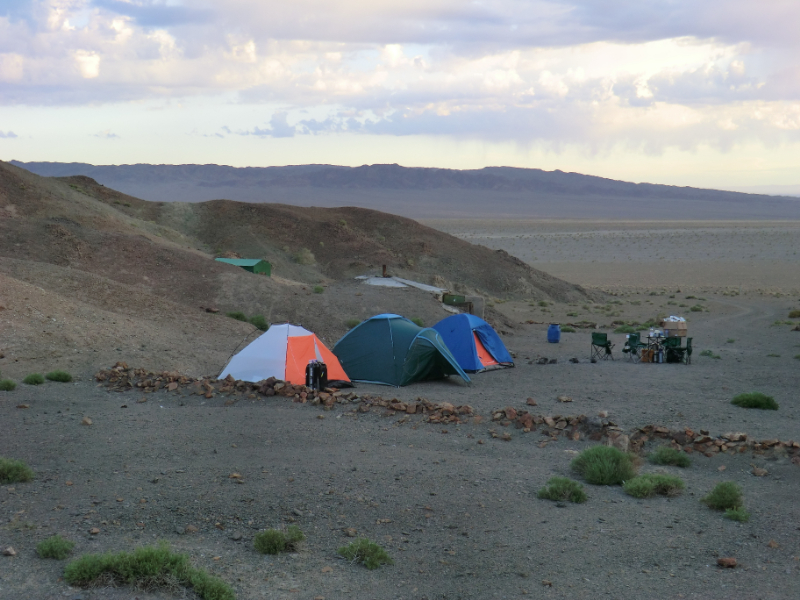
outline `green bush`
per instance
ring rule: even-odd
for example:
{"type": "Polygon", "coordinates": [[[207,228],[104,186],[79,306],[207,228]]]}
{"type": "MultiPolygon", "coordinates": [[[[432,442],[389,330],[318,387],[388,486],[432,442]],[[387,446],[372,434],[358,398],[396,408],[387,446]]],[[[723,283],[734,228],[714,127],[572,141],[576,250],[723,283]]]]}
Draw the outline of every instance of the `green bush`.
{"type": "Polygon", "coordinates": [[[319,285],[318,285],[313,288],[313,292],[317,294],[321,294],[324,293],[325,289],[323,286],[319,285]]]}
{"type": "Polygon", "coordinates": [[[637,498],[645,498],[657,495],[674,496],[679,495],[685,487],[684,483],[679,477],[665,474],[644,474],[624,482],[623,489],[627,494],[637,498]]]}
{"type": "Polygon", "coordinates": [[[358,319],[352,318],[353,319],[348,319],[346,322],[346,327],[347,325],[348,329],[352,329],[359,325],[362,321],[358,319]]]}
{"type": "Polygon", "coordinates": [[[58,382],[70,382],[74,379],[68,372],[59,370],[49,372],[45,375],[46,379],[51,381],[58,382]]]}
{"type": "Polygon", "coordinates": [[[41,374],[37,373],[33,373],[28,375],[23,379],[23,383],[30,385],[39,385],[45,383],[45,378],[41,374]]]}
{"type": "Polygon", "coordinates": [[[692,312],[701,312],[705,310],[707,310],[703,306],[698,304],[698,305],[691,306],[689,310],[692,312]]]}
{"type": "Polygon", "coordinates": [[[726,343],[733,344],[731,343],[735,343],[735,339],[730,338],[728,339],[727,339],[726,343]]]}
{"type": "Polygon", "coordinates": [[[546,487],[539,490],[537,497],[541,499],[545,499],[557,501],[569,501],[575,503],[582,503],[586,501],[588,497],[584,490],[582,485],[570,479],[561,477],[553,477],[547,483],[546,487]]]}
{"type": "Polygon", "coordinates": [[[419,317],[415,317],[411,319],[410,319],[413,323],[420,327],[425,327],[424,321],[420,318],[419,317]]]}
{"type": "Polygon", "coordinates": [[[625,481],[634,477],[636,473],[636,468],[632,457],[616,448],[605,446],[595,446],[584,451],[572,461],[571,468],[585,479],[588,483],[596,485],[620,485],[625,481]]]}
{"type": "Polygon", "coordinates": [[[235,312],[230,312],[226,313],[227,316],[236,320],[244,322],[247,322],[248,320],[246,316],[243,312],[239,311],[233,311],[235,312]]]}
{"type": "Polygon", "coordinates": [[[31,481],[34,476],[33,471],[22,461],[0,457],[0,484],[11,484],[31,481]]]}
{"type": "Polygon", "coordinates": [[[254,539],[254,547],[259,553],[274,555],[283,552],[290,552],[295,550],[299,542],[305,539],[305,536],[299,528],[293,525],[288,528],[286,532],[275,529],[270,529],[257,533],[254,539]]]}
{"type": "Polygon", "coordinates": [[[570,326],[564,326],[560,328],[560,331],[564,333],[573,333],[577,330],[574,327],[570,326]]]}
{"type": "Polygon", "coordinates": [[[266,320],[263,315],[254,315],[247,320],[258,329],[262,331],[267,331],[270,326],[266,320]]]}
{"type": "Polygon", "coordinates": [[[796,309],[795,310],[791,310],[789,313],[788,318],[792,319],[796,318],[800,318],[800,310],[796,309]]]}
{"type": "Polygon", "coordinates": [[[51,558],[61,560],[67,558],[74,547],[75,543],[64,538],[59,535],[55,535],[45,540],[44,540],[37,545],[36,550],[40,558],[51,558]]]}
{"type": "Polygon", "coordinates": [[[709,357],[713,358],[714,359],[718,359],[722,358],[718,355],[715,355],[711,350],[704,350],[700,352],[700,356],[709,357]]]}
{"type": "Polygon", "coordinates": [[[13,391],[16,387],[16,383],[9,379],[0,380],[0,391],[13,391]]]}
{"type": "Polygon", "coordinates": [[[192,589],[203,600],[235,600],[234,592],[226,583],[202,570],[191,566],[187,555],[172,553],[165,543],[155,546],[139,548],[130,553],[125,552],[98,554],[87,554],[69,563],[64,570],[64,579],[71,586],[89,586],[103,575],[107,575],[115,583],[131,585],[144,588],[152,588],[171,584],[176,581],[181,585],[192,589]]]}
{"type": "Polygon", "coordinates": [[[382,547],[366,538],[361,538],[337,550],[339,555],[352,562],[360,562],[367,568],[371,570],[377,569],[384,564],[393,564],[393,561],[382,547]]]}
{"type": "Polygon", "coordinates": [[[636,328],[633,326],[625,324],[627,325],[622,325],[616,328],[614,331],[615,334],[630,334],[636,332],[636,328]]]}
{"type": "Polygon", "coordinates": [[[690,459],[683,451],[667,446],[661,446],[648,456],[649,461],[654,464],[675,466],[683,468],[689,467],[692,464],[690,459]]]}
{"type": "Polygon", "coordinates": [[[726,509],[724,516],[729,519],[740,522],[748,522],[750,518],[750,514],[742,507],[737,507],[739,508],[726,509]]]}
{"type": "Polygon", "coordinates": [[[752,392],[736,395],[730,403],[743,408],[751,408],[767,410],[778,410],[779,406],[776,402],[773,397],[767,395],[760,392],[752,392]]]}
{"type": "Polygon", "coordinates": [[[736,483],[732,482],[723,482],[716,485],[714,489],[706,496],[700,500],[711,509],[722,511],[730,509],[736,509],[742,507],[742,494],[740,489],[736,483]]]}
{"type": "Polygon", "coordinates": [[[316,261],[315,257],[311,251],[307,248],[302,248],[294,254],[294,261],[302,265],[313,265],[316,261]]]}

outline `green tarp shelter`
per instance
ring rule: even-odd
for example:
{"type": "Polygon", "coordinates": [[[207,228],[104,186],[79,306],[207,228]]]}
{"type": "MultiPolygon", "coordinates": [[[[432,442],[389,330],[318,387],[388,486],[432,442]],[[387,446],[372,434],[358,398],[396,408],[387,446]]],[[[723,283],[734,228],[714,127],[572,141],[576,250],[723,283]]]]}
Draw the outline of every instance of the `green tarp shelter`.
{"type": "Polygon", "coordinates": [[[215,258],[216,261],[225,263],[240,267],[250,272],[271,276],[271,263],[261,259],[241,259],[215,258]]]}
{"type": "Polygon", "coordinates": [[[422,328],[405,318],[395,314],[381,314],[364,321],[341,338],[334,347],[333,351],[349,378],[354,381],[397,386],[404,386],[417,381],[439,379],[449,375],[457,375],[467,382],[471,381],[446,346],[438,332],[431,328],[422,328]]]}

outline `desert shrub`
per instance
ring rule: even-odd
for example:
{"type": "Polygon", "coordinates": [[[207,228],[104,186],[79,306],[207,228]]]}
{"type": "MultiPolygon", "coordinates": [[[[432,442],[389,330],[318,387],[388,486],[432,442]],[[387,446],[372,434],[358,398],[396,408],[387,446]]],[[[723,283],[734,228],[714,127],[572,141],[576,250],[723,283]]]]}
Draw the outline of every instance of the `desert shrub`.
{"type": "Polygon", "coordinates": [[[67,558],[74,547],[75,543],[58,535],[55,535],[39,543],[36,547],[36,551],[40,558],[51,558],[61,560],[67,558]]]}
{"type": "Polygon", "coordinates": [[[235,312],[230,312],[226,313],[226,316],[239,321],[246,322],[248,320],[246,316],[243,312],[239,311],[233,311],[235,312]]]}
{"type": "Polygon", "coordinates": [[[732,399],[731,403],[737,406],[745,408],[751,408],[767,410],[778,410],[779,406],[776,402],[773,397],[767,395],[760,392],[751,392],[737,395],[732,399]]]}
{"type": "Polygon", "coordinates": [[[38,373],[33,373],[28,375],[23,379],[23,383],[30,385],[39,385],[45,383],[45,377],[38,373]]]}
{"type": "Polygon", "coordinates": [[[87,554],[69,563],[64,570],[64,578],[68,584],[75,586],[89,586],[103,575],[115,582],[148,589],[163,586],[170,586],[177,582],[183,586],[191,588],[202,600],[235,600],[234,592],[226,583],[202,570],[191,566],[187,555],[172,553],[166,544],[139,548],[130,553],[125,552],[98,554],[87,554]]]}
{"type": "Polygon", "coordinates": [[[792,319],[796,318],[800,318],[800,310],[796,309],[795,310],[791,310],[789,313],[788,318],[792,319]]]}
{"type": "MultiPolygon", "coordinates": [[[[800,354],[798,354],[794,356],[794,359],[800,360],[800,354]]],[[[2,382],[0,382],[0,386],[2,385],[2,382]]],[[[8,380],[3,380],[6,381],[10,381],[8,380]]],[[[0,387],[0,389],[2,389],[2,387],[0,387]]]]}
{"type": "Polygon", "coordinates": [[[538,302],[538,305],[541,307],[546,307],[550,304],[547,301],[543,300],[542,300],[538,302]]]}
{"type": "Polygon", "coordinates": [[[701,312],[705,310],[707,310],[701,305],[697,304],[688,309],[692,312],[701,312]]]}
{"type": "Polygon", "coordinates": [[[367,568],[371,570],[377,569],[384,564],[393,564],[393,561],[382,547],[366,538],[361,538],[337,550],[339,555],[352,562],[360,562],[367,568]]]}
{"type": "Polygon", "coordinates": [[[683,452],[677,449],[666,446],[661,446],[648,456],[648,460],[654,464],[675,466],[683,468],[689,467],[692,464],[690,458],[683,452]]]}
{"type": "Polygon", "coordinates": [[[33,479],[34,475],[33,471],[22,461],[0,457],[0,484],[9,484],[27,482],[33,479]]]}
{"type": "Polygon", "coordinates": [[[70,382],[74,379],[68,372],[59,370],[49,372],[45,375],[46,379],[51,381],[58,382],[70,382]]]}
{"type": "Polygon", "coordinates": [[[557,501],[569,501],[575,503],[582,503],[586,501],[588,497],[584,490],[582,485],[570,479],[561,477],[553,477],[547,483],[546,487],[539,490],[537,497],[541,499],[545,499],[557,501]]]}
{"type": "Polygon", "coordinates": [[[247,320],[258,329],[262,331],[267,331],[270,326],[263,315],[254,315],[247,320]]]}
{"type": "Polygon", "coordinates": [[[726,343],[733,344],[731,343],[735,343],[735,339],[730,338],[728,339],[727,339],[726,343]]]}
{"type": "Polygon", "coordinates": [[[572,317],[578,317],[579,315],[579,313],[575,312],[571,312],[567,313],[567,316],[572,317]]]}
{"type": "Polygon", "coordinates": [[[742,507],[742,494],[740,489],[736,483],[732,482],[723,482],[716,485],[714,489],[706,496],[700,500],[711,509],[722,511],[730,509],[736,509],[742,507]]]}
{"type": "Polygon", "coordinates": [[[560,331],[564,333],[573,333],[576,331],[574,327],[570,326],[564,326],[560,328],[560,331]]]}
{"type": "Polygon", "coordinates": [[[625,324],[627,325],[622,325],[618,327],[614,330],[614,333],[619,334],[630,334],[636,332],[636,328],[633,326],[625,324]]]}
{"type": "Polygon", "coordinates": [[[777,358],[781,356],[780,354],[775,353],[771,353],[766,356],[768,357],[773,357],[777,358]]]}
{"type": "Polygon", "coordinates": [[[700,356],[709,357],[715,359],[720,359],[720,356],[713,353],[713,351],[709,350],[704,350],[700,352],[700,356]]]}
{"type": "Polygon", "coordinates": [[[646,498],[656,495],[675,496],[680,494],[685,487],[684,483],[679,477],[665,474],[644,474],[629,480],[625,481],[623,488],[627,494],[637,498],[646,498]]]}
{"type": "Polygon", "coordinates": [[[738,507],[736,508],[730,508],[725,510],[724,516],[729,519],[739,522],[745,522],[749,521],[750,517],[750,513],[742,507],[738,507]]]}
{"type": "Polygon", "coordinates": [[[302,248],[294,254],[294,261],[299,264],[304,265],[311,265],[315,263],[315,258],[312,252],[307,248],[302,248]]]}
{"type": "Polygon", "coordinates": [[[0,391],[13,391],[16,387],[16,383],[9,379],[0,380],[0,391]]]}
{"type": "Polygon", "coordinates": [[[325,290],[323,286],[319,285],[318,285],[313,288],[313,292],[317,294],[321,294],[324,293],[325,290]]]}
{"type": "Polygon", "coordinates": [[[415,318],[410,319],[413,323],[420,327],[425,327],[424,323],[422,319],[418,317],[413,317],[415,318]]]}
{"type": "Polygon", "coordinates": [[[299,527],[293,525],[288,528],[286,532],[275,529],[270,529],[257,533],[254,539],[254,547],[259,553],[274,555],[283,552],[290,552],[295,550],[298,543],[306,538],[299,527]]]}
{"type": "Polygon", "coordinates": [[[346,327],[347,325],[348,329],[352,329],[359,325],[362,321],[358,319],[352,318],[353,319],[348,319],[346,322],[346,327]]]}
{"type": "Polygon", "coordinates": [[[636,468],[632,457],[616,448],[605,446],[595,446],[584,451],[572,461],[571,468],[584,478],[588,483],[596,485],[619,485],[635,476],[636,468]]]}

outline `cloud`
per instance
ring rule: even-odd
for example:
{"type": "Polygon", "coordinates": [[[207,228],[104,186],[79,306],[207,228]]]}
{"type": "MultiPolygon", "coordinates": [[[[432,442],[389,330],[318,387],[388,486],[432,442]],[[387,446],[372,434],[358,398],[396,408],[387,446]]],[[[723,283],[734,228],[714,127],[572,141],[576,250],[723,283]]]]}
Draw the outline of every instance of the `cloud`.
{"type": "Polygon", "coordinates": [[[131,1],[111,0],[92,0],[91,5],[98,8],[104,9],[116,14],[129,17],[142,26],[148,28],[163,28],[194,24],[206,24],[214,19],[214,12],[207,9],[198,9],[179,5],[169,4],[163,0],[135,0],[131,1]]]}
{"type": "Polygon", "coordinates": [[[0,138],[5,139],[11,139],[19,137],[12,131],[10,130],[6,132],[0,131],[0,138]]]}
{"type": "Polygon", "coordinates": [[[121,137],[107,129],[100,132],[92,135],[95,137],[105,139],[118,139],[121,137]]]}

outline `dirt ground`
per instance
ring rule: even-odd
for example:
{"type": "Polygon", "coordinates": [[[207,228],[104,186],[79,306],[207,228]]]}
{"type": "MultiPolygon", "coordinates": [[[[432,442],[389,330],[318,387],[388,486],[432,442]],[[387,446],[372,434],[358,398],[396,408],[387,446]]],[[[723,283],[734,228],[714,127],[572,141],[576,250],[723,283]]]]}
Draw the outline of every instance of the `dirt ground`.
{"type": "Polygon", "coordinates": [[[490,422],[493,408],[527,408],[526,397],[535,397],[539,414],[597,414],[604,410],[625,432],[648,424],[708,430],[713,435],[739,430],[756,439],[798,440],[797,372],[800,336],[788,323],[788,310],[799,308],[797,293],[772,292],[679,292],[675,289],[617,290],[606,304],[495,303],[504,341],[517,358],[516,368],[474,375],[471,387],[447,380],[398,389],[360,384],[354,391],[411,401],[418,397],[473,406],[487,420],[453,427],[423,423],[421,417],[357,412],[347,405],[328,412],[284,399],[206,398],[163,392],[151,394],[109,392],[91,379],[91,369],[111,367],[117,356],[102,353],[69,384],[48,383],[0,393],[0,455],[25,460],[37,474],[32,483],[0,486],[0,547],[13,546],[16,557],[0,556],[0,598],[152,600],[175,596],[121,588],[73,589],[60,580],[64,562],[37,558],[35,544],[56,532],[76,542],[73,557],[88,552],[129,550],[162,539],[232,585],[239,599],[352,598],[595,598],[788,599],[800,596],[800,468],[778,453],[695,456],[688,470],[643,464],[641,472],[665,471],[682,476],[687,490],[676,498],[633,499],[617,487],[586,486],[590,500],[581,506],[536,499],[536,493],[551,476],[571,476],[570,460],[592,442],[560,440],[541,445],[547,438],[490,422]],[[589,363],[589,330],[562,334],[559,345],[545,341],[548,322],[643,320],[661,312],[686,315],[695,347],[691,366],[632,364],[619,353],[625,335],[610,333],[617,360],[589,363]],[[336,549],[348,542],[347,527],[385,546],[395,563],[372,572],[337,557],[336,549]],[[738,524],[705,507],[699,499],[721,480],[741,485],[751,521],[738,524]],[[298,524],[308,537],[297,552],[276,557],[258,555],[251,544],[258,529],[298,524]],[[729,404],[733,394],[761,390],[779,401],[779,411],[744,410],[729,404]],[[737,569],[718,569],[718,556],[738,558],[737,569]],[[558,359],[557,364],[537,365],[540,356],[558,359]],[[492,432],[511,432],[511,441],[492,437],[492,432]],[[768,470],[762,478],[752,475],[754,466],[768,470]],[[559,394],[573,397],[572,403],[559,403],[559,394]],[[700,356],[705,349],[721,358],[700,356]]]}
{"type": "MultiPolygon", "coordinates": [[[[617,487],[587,486],[589,502],[567,506],[535,498],[550,476],[572,476],[569,462],[592,442],[549,438],[490,422],[493,410],[509,406],[545,415],[596,415],[605,410],[624,432],[650,424],[720,433],[743,432],[754,439],[800,440],[797,369],[800,337],[788,312],[800,308],[800,276],[796,256],[800,226],[794,222],[671,222],[633,223],[448,221],[429,224],[475,243],[505,250],[552,274],[581,285],[598,299],[564,303],[487,299],[487,315],[517,358],[516,368],[475,375],[470,387],[451,380],[398,389],[359,384],[356,393],[472,405],[484,422],[442,426],[423,422],[423,417],[353,410],[353,404],[328,411],[282,399],[109,392],[92,380],[93,373],[120,360],[152,370],[176,370],[193,376],[218,374],[231,354],[258,334],[252,326],[179,302],[181,295],[144,294],[135,285],[52,264],[4,257],[0,268],[0,373],[19,382],[26,374],[63,368],[76,375],[75,383],[26,386],[0,393],[0,456],[25,460],[37,474],[32,483],[0,486],[0,548],[14,547],[16,557],[0,556],[0,599],[156,600],[175,596],[126,588],[71,589],[61,579],[64,562],[37,558],[35,544],[56,532],[76,542],[74,553],[126,550],[163,540],[233,586],[238,598],[621,598],[786,599],[800,597],[800,503],[797,498],[800,469],[781,453],[694,456],[689,470],[643,464],[642,472],[665,471],[683,476],[687,490],[679,497],[636,500],[617,487]],[[695,349],[691,366],[632,364],[619,352],[625,335],[610,333],[617,360],[589,363],[589,329],[562,333],[560,344],[546,343],[547,324],[592,322],[612,333],[615,322],[643,322],[661,313],[686,316],[695,349]],[[385,546],[395,563],[372,572],[337,557],[336,549],[352,540],[344,531],[351,528],[385,546]],[[699,499],[721,480],[740,484],[751,521],[737,524],[706,508],[699,499]],[[296,554],[262,557],[251,546],[260,529],[298,524],[308,537],[296,554]],[[779,411],[744,410],[729,404],[733,395],[755,389],[776,397],[779,411]],[[737,569],[718,569],[717,557],[737,557],[737,569]],[[555,364],[538,365],[540,357],[558,360],[555,364]]],[[[309,325],[332,347],[351,319],[392,311],[432,324],[448,314],[427,292],[371,288],[350,280],[328,282],[322,295],[305,285],[277,279],[246,288],[250,296],[225,297],[243,288],[240,273],[227,278],[211,302],[309,325]]]]}

